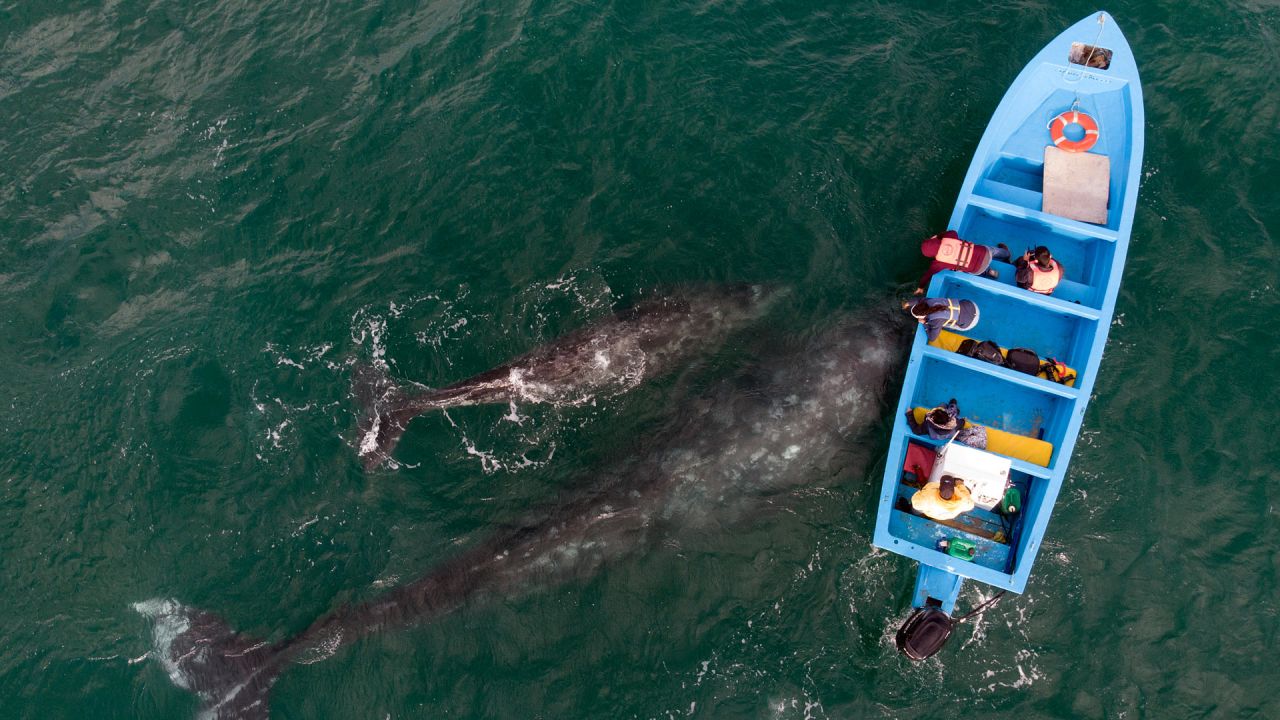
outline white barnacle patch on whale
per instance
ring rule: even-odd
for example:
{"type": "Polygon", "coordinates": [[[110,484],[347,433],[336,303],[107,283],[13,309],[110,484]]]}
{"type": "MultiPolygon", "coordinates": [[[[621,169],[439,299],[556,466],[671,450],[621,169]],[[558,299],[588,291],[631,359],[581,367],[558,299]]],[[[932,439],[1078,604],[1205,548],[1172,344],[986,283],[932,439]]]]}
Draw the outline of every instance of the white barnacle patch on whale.
{"type": "Polygon", "coordinates": [[[152,621],[153,650],[173,683],[180,688],[191,690],[190,680],[182,670],[178,661],[172,657],[172,646],[174,641],[190,629],[190,620],[184,606],[172,600],[163,598],[155,598],[132,604],[132,609],[152,621]]]}
{"type": "Polygon", "coordinates": [[[382,421],[381,415],[377,413],[374,417],[369,429],[361,439],[358,451],[359,456],[365,456],[377,450],[379,433],[382,421]]]}
{"type": "Polygon", "coordinates": [[[301,664],[312,664],[331,657],[342,644],[344,633],[341,627],[325,628],[323,634],[306,647],[295,657],[295,661],[301,664]]]}

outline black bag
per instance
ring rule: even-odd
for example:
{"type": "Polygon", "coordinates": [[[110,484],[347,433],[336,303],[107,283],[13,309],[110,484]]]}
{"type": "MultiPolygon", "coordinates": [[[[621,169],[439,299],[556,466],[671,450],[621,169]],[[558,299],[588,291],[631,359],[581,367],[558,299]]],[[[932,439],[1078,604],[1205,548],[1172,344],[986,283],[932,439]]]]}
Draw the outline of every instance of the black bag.
{"type": "Polygon", "coordinates": [[[994,364],[1003,365],[1004,359],[997,344],[991,341],[976,341],[972,339],[965,339],[957,349],[960,354],[994,364]]]}
{"type": "Polygon", "coordinates": [[[1041,369],[1041,362],[1038,356],[1034,351],[1024,348],[1013,348],[1006,351],[1004,365],[1009,368],[1017,371],[1032,375],[1036,375],[1041,369]]]}

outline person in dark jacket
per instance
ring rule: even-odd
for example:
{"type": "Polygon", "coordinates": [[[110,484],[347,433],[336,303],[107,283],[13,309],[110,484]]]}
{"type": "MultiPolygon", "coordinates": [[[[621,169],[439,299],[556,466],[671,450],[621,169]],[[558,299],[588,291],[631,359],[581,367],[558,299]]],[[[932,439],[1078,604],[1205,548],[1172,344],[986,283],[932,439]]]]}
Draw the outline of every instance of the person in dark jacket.
{"type": "Polygon", "coordinates": [[[1009,249],[1003,243],[993,247],[974,243],[962,240],[954,230],[948,230],[943,233],[934,235],[922,242],[921,249],[922,254],[933,260],[919,281],[914,295],[923,295],[926,290],[933,275],[944,270],[952,270],[974,274],[979,274],[994,278],[998,277],[998,272],[990,268],[992,260],[1009,261],[1011,255],[1009,249]]]}
{"type": "Polygon", "coordinates": [[[956,401],[953,397],[946,405],[940,405],[928,411],[922,422],[917,423],[912,412],[907,413],[908,423],[914,433],[921,435],[926,435],[930,438],[948,440],[955,436],[963,426],[964,421],[959,416],[959,409],[956,401]]]}
{"type": "Polygon", "coordinates": [[[986,429],[980,425],[969,424],[960,415],[957,401],[953,398],[944,405],[937,406],[927,412],[922,422],[916,422],[913,410],[907,410],[906,420],[911,430],[918,435],[925,435],[936,440],[950,440],[979,449],[986,449],[987,443],[986,429]]]}
{"type": "Polygon", "coordinates": [[[977,305],[969,300],[959,300],[947,298],[922,298],[902,304],[919,323],[925,326],[929,341],[936,340],[942,329],[965,331],[972,329],[979,321],[979,310],[977,305]]]}

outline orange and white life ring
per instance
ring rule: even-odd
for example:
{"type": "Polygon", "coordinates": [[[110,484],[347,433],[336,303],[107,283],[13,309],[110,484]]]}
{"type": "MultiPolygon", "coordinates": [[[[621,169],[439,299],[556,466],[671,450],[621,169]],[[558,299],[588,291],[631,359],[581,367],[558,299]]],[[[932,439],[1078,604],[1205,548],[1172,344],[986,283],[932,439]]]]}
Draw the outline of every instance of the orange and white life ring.
{"type": "Polygon", "coordinates": [[[1056,147],[1068,152],[1086,152],[1094,146],[1099,136],[1098,126],[1095,120],[1086,113],[1075,110],[1067,110],[1054,118],[1049,124],[1050,135],[1056,147]],[[1066,127],[1072,124],[1079,124],[1084,130],[1084,136],[1079,140],[1069,140],[1064,133],[1066,127]]]}

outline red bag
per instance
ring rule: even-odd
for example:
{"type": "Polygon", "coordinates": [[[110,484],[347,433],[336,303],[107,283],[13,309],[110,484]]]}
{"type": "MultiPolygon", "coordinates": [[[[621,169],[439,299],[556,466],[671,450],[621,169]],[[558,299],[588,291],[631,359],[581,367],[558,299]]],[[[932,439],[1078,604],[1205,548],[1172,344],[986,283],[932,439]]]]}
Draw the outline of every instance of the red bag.
{"type": "Polygon", "coordinates": [[[923,483],[927,481],[936,460],[936,453],[933,448],[913,442],[908,442],[906,456],[904,463],[904,471],[916,474],[918,482],[923,483]]]}

